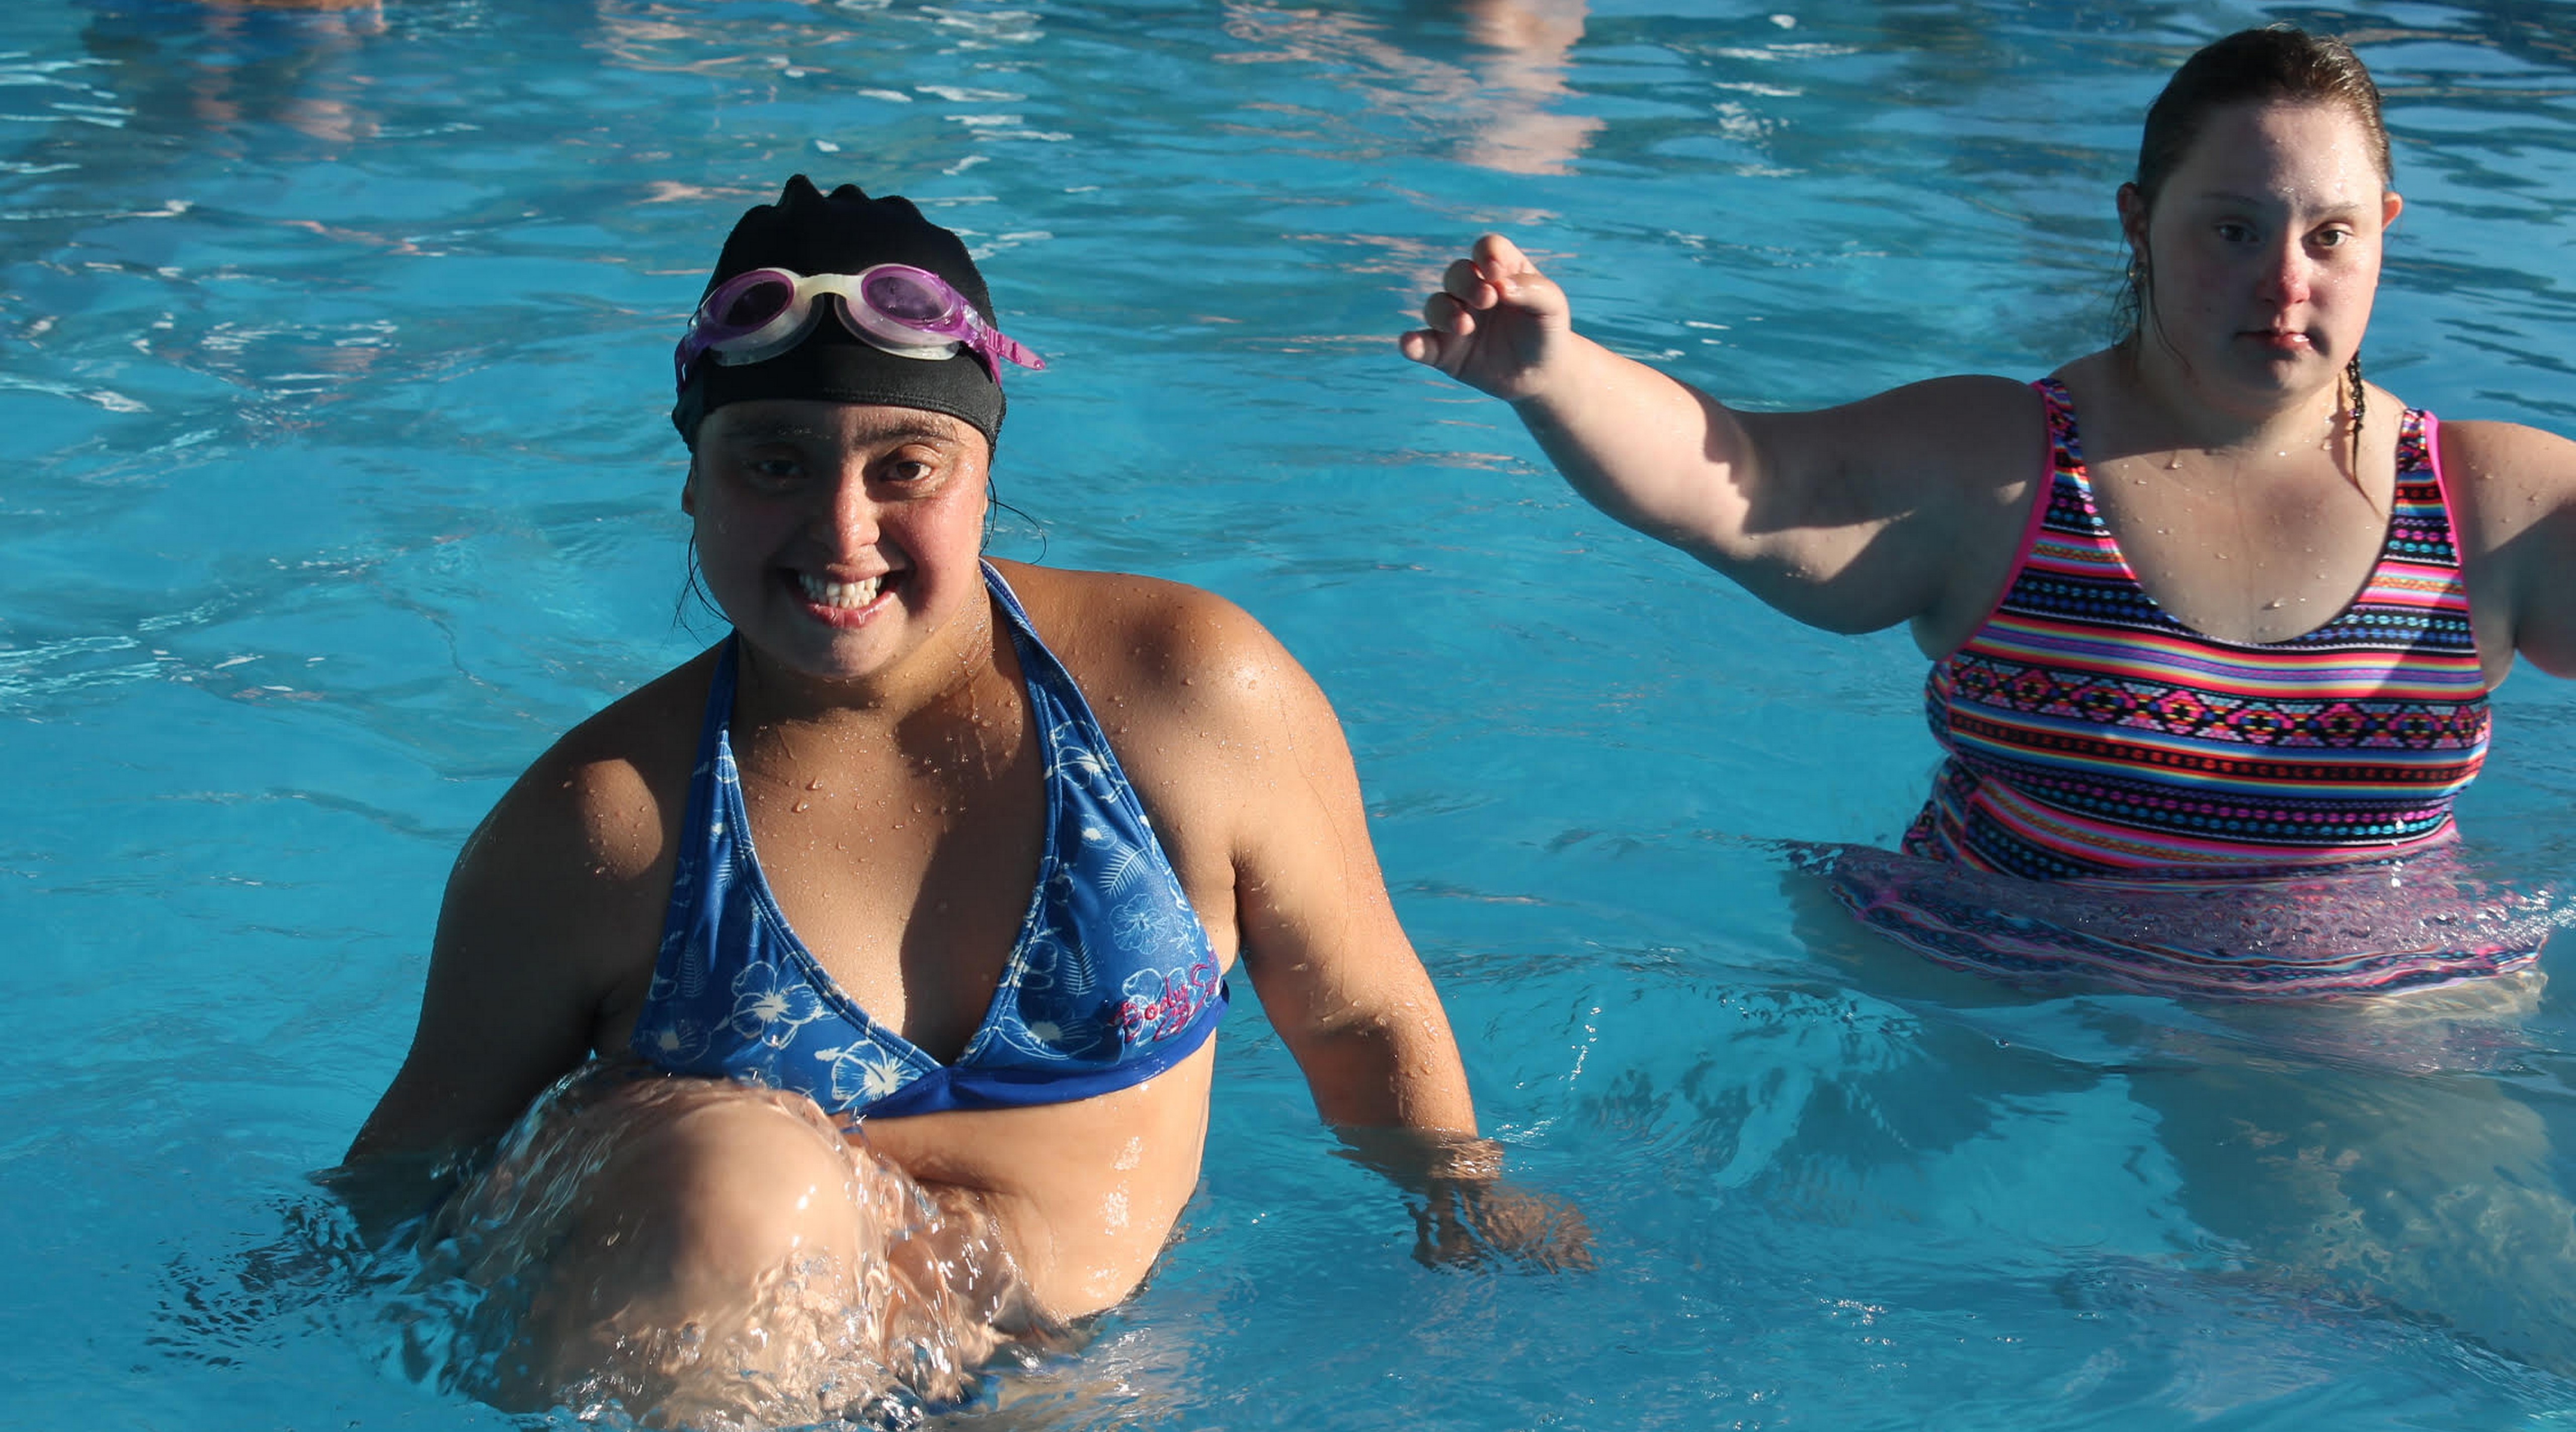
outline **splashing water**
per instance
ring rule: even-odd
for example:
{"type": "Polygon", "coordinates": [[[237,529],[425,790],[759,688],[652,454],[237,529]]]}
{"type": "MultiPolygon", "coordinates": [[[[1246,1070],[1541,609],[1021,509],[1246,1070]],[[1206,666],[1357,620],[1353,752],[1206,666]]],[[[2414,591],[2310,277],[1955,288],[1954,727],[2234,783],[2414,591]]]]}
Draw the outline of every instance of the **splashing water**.
{"type": "Polygon", "coordinates": [[[855,1422],[872,1426],[915,1426],[928,1411],[969,1402],[981,1389],[980,1369],[1000,1355],[1029,1359],[1070,1345],[1067,1332],[1030,1303],[994,1221],[964,1192],[920,1184],[855,1137],[845,1137],[809,1100],[785,1092],[595,1063],[569,1074],[540,1099],[433,1211],[394,1230],[369,1281],[385,1293],[373,1303],[374,1321],[395,1335],[388,1357],[406,1377],[514,1410],[567,1409],[582,1423],[719,1430],[855,1422]],[[840,1154],[848,1175],[839,1191],[863,1226],[851,1260],[808,1254],[768,1270],[740,1299],[673,1327],[634,1312],[593,1257],[619,1241],[618,1221],[601,1215],[621,1196],[634,1150],[680,1118],[744,1100],[785,1111],[840,1154]]]}

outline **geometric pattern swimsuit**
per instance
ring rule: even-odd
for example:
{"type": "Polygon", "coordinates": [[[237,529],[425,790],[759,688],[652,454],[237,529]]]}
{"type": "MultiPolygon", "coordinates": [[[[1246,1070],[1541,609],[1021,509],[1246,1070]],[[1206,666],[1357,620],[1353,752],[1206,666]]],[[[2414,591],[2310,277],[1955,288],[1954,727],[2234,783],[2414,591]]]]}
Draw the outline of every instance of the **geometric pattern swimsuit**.
{"type": "Polygon", "coordinates": [[[2279,643],[2233,643],[2197,633],[2163,612],[2140,586],[2097,509],[2066,388],[2050,378],[2034,384],[2046,404],[2054,470],[2010,584],[1992,615],[1963,646],[1934,666],[1925,691],[1931,728],[1948,756],[1903,849],[1975,869],[2046,879],[2147,871],[2218,874],[2330,866],[2409,854],[2455,838],[2452,803],[2483,763],[2490,727],[2487,693],[2436,456],[2437,420],[2414,409],[2403,413],[2393,507],[2384,547],[2362,590],[2342,613],[2311,632],[2279,643]]]}
{"type": "Polygon", "coordinates": [[[2453,799],[2478,771],[2488,745],[2489,711],[2428,413],[2403,414],[2393,509],[2383,548],[2359,595],[2328,623],[2288,642],[2218,641],[2176,622],[2143,591],[2099,512],[2065,387],[2052,379],[2034,384],[2045,404],[2052,451],[2048,490],[2036,498],[2019,561],[1995,610],[1967,642],[1931,670],[1927,714],[1946,758],[1899,854],[1855,846],[1809,848],[1800,858],[1863,924],[1943,964],[2005,979],[2073,977],[2153,992],[2266,999],[2375,993],[2483,978],[2523,968],[2568,916],[2552,893],[2509,890],[2470,877],[2454,855],[2453,799]],[[2380,862],[2413,855],[2402,875],[2380,862]]]}
{"type": "Polygon", "coordinates": [[[665,927],[648,996],[629,1045],[636,1056],[671,1073],[722,1076],[803,1093],[841,1120],[1068,1102],[1136,1085],[1180,1063],[1211,1037],[1228,1003],[1213,950],[1101,726],[1068,672],[1040,639],[999,571],[985,563],[986,587],[1008,623],[1041,747],[1047,833],[1029,907],[982,1022],[953,1064],[944,1064],[874,1019],[843,991],[787,924],[759,867],[729,736],[739,638],[727,639],[713,672],[665,927]]]}

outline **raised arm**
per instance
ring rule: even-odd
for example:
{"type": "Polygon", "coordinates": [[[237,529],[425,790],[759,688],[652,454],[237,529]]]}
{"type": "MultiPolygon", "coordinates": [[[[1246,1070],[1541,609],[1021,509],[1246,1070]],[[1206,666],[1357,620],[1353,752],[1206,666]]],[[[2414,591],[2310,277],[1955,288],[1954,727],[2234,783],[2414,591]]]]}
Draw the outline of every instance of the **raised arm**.
{"type": "Polygon", "coordinates": [[[2479,647],[2491,682],[2502,680],[2517,653],[2552,675],[2576,678],[2576,443],[2526,426],[2496,422],[2455,422],[2440,427],[2442,474],[2462,549],[2479,647]]]}
{"type": "Polygon", "coordinates": [[[1866,631],[1911,621],[1928,646],[1982,614],[2018,526],[2014,521],[2042,467],[2045,420],[2038,400],[2025,386],[2002,378],[1958,377],[1920,383],[1837,408],[1811,413],[1741,413],[1650,367],[1619,356],[1572,331],[1567,297],[1506,238],[1486,234],[1422,308],[1427,326],[1400,339],[1403,354],[1510,403],[1573,487],[1610,517],[1692,554],[1797,621],[1837,631],[1866,631]]]}
{"type": "Polygon", "coordinates": [[[409,1055],[347,1153],[351,1164],[384,1156],[440,1158],[477,1145],[507,1127],[547,1085],[582,1061],[591,1050],[603,997],[620,956],[630,966],[649,961],[656,933],[644,911],[662,840],[656,808],[628,765],[567,759],[561,746],[523,776],[467,842],[451,875],[439,918],[419,1021],[409,1055]]]}

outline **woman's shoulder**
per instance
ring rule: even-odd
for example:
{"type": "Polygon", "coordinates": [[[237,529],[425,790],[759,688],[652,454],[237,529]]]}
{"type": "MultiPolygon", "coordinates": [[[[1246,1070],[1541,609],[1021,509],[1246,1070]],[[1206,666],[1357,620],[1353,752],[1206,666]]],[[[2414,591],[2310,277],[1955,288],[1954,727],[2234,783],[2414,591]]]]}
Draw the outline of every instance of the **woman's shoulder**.
{"type": "Polygon", "coordinates": [[[2474,547],[2500,551],[2537,524],[2566,520],[2564,515],[2576,507],[2576,442],[2533,427],[2490,419],[2441,422],[2438,431],[2439,460],[2455,526],[2465,531],[2474,547]]]}
{"type": "Polygon", "coordinates": [[[1040,635],[1096,706],[1117,705],[1145,720],[1227,729],[1275,709],[1275,696],[1312,689],[1312,681],[1279,642],[1249,613],[1220,595],[1182,583],[1132,574],[1055,568],[996,561],[1040,635]]]}
{"type": "Polygon", "coordinates": [[[2509,644],[2545,672],[2576,677],[2576,446],[2576,442],[2524,425],[2492,421],[2443,422],[2438,439],[2444,490],[2468,569],[2472,607],[2486,624],[2511,634],[2509,644]]]}
{"type": "Polygon", "coordinates": [[[2537,516],[2576,501],[2576,443],[2546,431],[2516,423],[2487,420],[2442,421],[2438,430],[2438,454],[2446,489],[2454,505],[2484,525],[2500,523],[2517,528],[2537,516]]]}
{"type": "Polygon", "coordinates": [[[1267,631],[1238,605],[1212,592],[1180,582],[1126,573],[1045,567],[997,560],[994,565],[1001,570],[1050,648],[1065,658],[1068,646],[1085,652],[1094,664],[1118,671],[1123,678],[1157,684],[1189,681],[1233,659],[1277,647],[1267,631]]]}
{"type": "Polygon", "coordinates": [[[661,859],[692,769],[715,652],[712,648],[620,698],[572,728],[535,759],[496,806],[476,839],[497,838],[511,845],[578,856],[589,873],[624,879],[640,874],[661,859]]]}
{"type": "Polygon", "coordinates": [[[2553,467],[2564,468],[2576,454],[2576,443],[2552,433],[2522,424],[2493,420],[2465,419],[2443,421],[2440,427],[2443,458],[2471,459],[2487,466],[2544,471],[2553,467]]]}

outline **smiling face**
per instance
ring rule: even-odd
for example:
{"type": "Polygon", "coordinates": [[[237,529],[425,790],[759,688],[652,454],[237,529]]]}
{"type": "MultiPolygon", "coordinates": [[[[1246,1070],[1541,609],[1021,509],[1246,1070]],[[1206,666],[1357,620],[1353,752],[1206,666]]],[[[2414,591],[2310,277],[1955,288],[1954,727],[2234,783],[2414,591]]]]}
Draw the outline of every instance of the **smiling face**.
{"type": "Polygon", "coordinates": [[[915,652],[936,644],[985,600],[979,559],[986,506],[988,446],[980,433],[955,418],[914,408],[780,399],[730,403],[709,415],[700,429],[682,507],[693,516],[700,563],[711,597],[757,652],[810,679],[845,682],[885,677],[915,652]]]}
{"type": "Polygon", "coordinates": [[[2141,319],[2141,362],[2175,361],[2191,385],[2224,407],[2273,406],[2333,384],[2360,346],[2375,298],[2384,232],[2403,205],[2387,188],[2368,128],[2348,107],[2328,102],[2271,102],[2228,105],[2214,110],[2150,204],[2133,184],[2119,193],[2123,227],[2150,276],[2141,319]]]}

